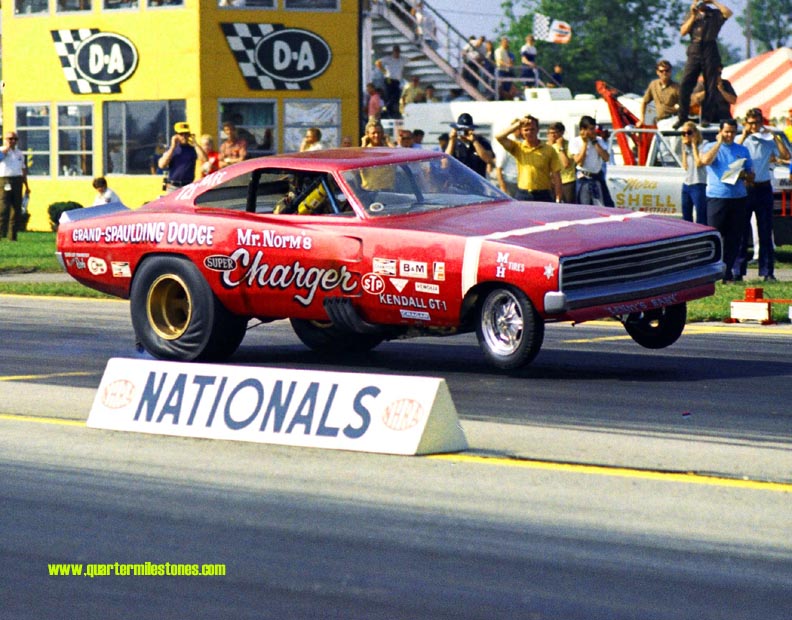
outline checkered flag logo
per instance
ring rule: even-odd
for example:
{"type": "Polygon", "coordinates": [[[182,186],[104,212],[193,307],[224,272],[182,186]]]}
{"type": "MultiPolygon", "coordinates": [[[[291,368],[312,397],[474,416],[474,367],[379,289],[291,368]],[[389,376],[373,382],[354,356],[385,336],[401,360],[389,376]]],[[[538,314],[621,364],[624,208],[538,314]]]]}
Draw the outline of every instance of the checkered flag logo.
{"type": "Polygon", "coordinates": [[[295,81],[275,78],[265,72],[256,58],[256,53],[259,42],[274,32],[284,30],[284,24],[222,23],[221,27],[230,48],[237,62],[241,72],[250,90],[311,90],[310,82],[302,81],[295,81]]]}
{"type": "Polygon", "coordinates": [[[535,12],[533,22],[533,35],[536,40],[547,41],[550,34],[550,17],[535,12]]]}
{"type": "Polygon", "coordinates": [[[546,15],[535,13],[533,23],[533,35],[537,40],[550,42],[558,44],[567,44],[571,39],[572,33],[571,26],[566,22],[554,19],[552,20],[546,15]]]}
{"type": "Polygon", "coordinates": [[[120,84],[101,84],[90,81],[79,75],[77,68],[76,53],[83,41],[99,33],[99,29],[64,29],[51,31],[56,50],[61,62],[65,76],[73,94],[109,93],[121,93],[120,84]]]}

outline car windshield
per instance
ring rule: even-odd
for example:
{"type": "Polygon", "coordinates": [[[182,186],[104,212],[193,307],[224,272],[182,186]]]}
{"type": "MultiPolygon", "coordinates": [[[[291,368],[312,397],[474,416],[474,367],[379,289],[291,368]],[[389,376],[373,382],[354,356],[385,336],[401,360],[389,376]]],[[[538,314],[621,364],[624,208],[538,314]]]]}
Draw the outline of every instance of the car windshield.
{"type": "Polygon", "coordinates": [[[513,200],[485,179],[451,157],[443,157],[349,170],[343,173],[344,179],[368,214],[373,217],[379,217],[452,208],[495,201],[513,200]]]}

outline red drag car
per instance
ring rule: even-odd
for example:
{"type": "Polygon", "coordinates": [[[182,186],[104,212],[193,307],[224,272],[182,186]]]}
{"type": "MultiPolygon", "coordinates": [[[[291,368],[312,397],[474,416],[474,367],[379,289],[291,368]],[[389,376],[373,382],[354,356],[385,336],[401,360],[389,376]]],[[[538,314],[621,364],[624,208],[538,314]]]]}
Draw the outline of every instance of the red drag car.
{"type": "Polygon", "coordinates": [[[318,151],[253,159],[222,170],[135,210],[111,205],[66,212],[59,225],[57,254],[68,273],[85,285],[130,300],[132,322],[139,343],[156,358],[179,360],[221,360],[235,353],[252,318],[269,321],[288,318],[301,341],[314,350],[369,350],[384,340],[475,331],[486,359],[499,368],[510,369],[530,363],[542,345],[545,321],[583,321],[605,317],[618,317],[634,340],[649,349],[670,346],[684,330],[687,301],[711,295],[723,269],[720,237],[714,230],[675,219],[615,209],[515,201],[450,157],[420,149],[368,149],[318,151]]]}

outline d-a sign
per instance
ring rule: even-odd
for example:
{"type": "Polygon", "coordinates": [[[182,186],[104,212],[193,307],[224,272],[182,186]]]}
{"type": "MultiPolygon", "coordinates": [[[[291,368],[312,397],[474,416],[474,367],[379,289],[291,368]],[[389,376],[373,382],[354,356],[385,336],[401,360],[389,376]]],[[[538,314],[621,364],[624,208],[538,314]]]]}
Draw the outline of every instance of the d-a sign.
{"type": "Polygon", "coordinates": [[[108,362],[88,419],[88,427],[113,430],[322,448],[409,455],[461,451],[468,446],[445,380],[437,378],[313,371],[289,369],[183,363],[114,358],[108,362]]]}

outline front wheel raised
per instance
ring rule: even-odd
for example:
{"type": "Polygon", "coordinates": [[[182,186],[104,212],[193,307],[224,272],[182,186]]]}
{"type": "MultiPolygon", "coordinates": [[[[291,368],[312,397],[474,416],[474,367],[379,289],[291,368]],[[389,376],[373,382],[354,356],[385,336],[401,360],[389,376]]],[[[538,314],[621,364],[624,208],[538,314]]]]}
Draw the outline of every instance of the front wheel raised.
{"type": "Polygon", "coordinates": [[[130,292],[131,317],[136,336],[145,349],[155,357],[161,359],[187,361],[220,361],[231,355],[238,347],[245,334],[246,318],[231,314],[217,299],[197,267],[186,259],[167,256],[158,256],[147,258],[137,270],[130,292]]]}
{"type": "Polygon", "coordinates": [[[659,349],[667,347],[674,343],[681,335],[686,324],[686,304],[682,303],[644,312],[630,314],[623,323],[626,330],[636,343],[646,348],[653,349],[659,349]]]}
{"type": "Polygon", "coordinates": [[[498,368],[507,370],[514,369],[527,365],[536,357],[542,345],[544,333],[544,323],[538,315],[530,301],[522,291],[508,287],[494,289],[486,295],[480,305],[479,320],[477,324],[477,334],[479,343],[485,356],[489,362],[498,368]]]}

